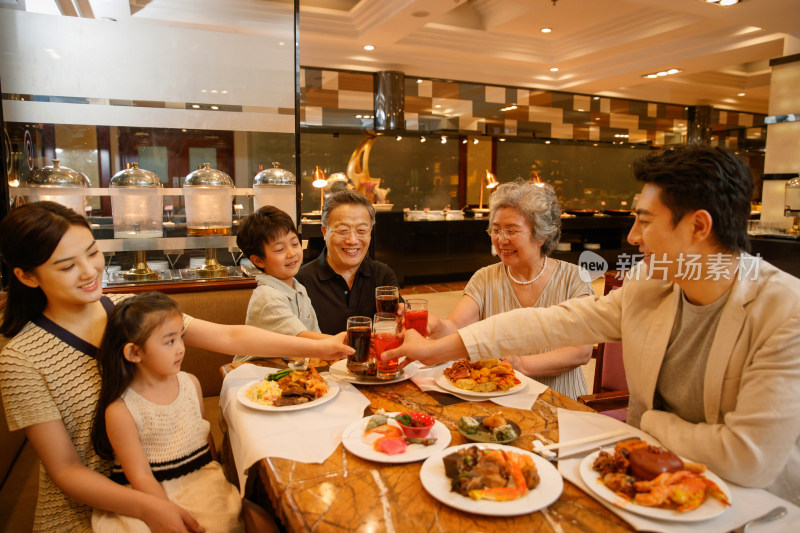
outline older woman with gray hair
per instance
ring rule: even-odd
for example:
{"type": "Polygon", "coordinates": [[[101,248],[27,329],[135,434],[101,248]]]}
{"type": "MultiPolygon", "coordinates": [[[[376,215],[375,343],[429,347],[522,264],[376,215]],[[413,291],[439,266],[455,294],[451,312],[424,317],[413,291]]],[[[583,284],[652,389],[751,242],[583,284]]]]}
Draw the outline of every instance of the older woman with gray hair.
{"type": "MultiPolygon", "coordinates": [[[[442,321],[432,316],[429,322],[429,333],[431,338],[443,337],[475,322],[500,313],[524,307],[548,307],[572,298],[594,295],[591,284],[581,280],[578,266],[547,257],[555,249],[560,237],[561,213],[557,197],[552,187],[518,180],[498,187],[491,197],[488,233],[501,262],[482,268],[472,276],[461,299],[449,316],[442,321]]],[[[592,348],[589,344],[553,349],[539,353],[513,356],[507,359],[515,369],[572,398],[587,393],[587,387],[580,366],[590,361],[592,348]]]]}

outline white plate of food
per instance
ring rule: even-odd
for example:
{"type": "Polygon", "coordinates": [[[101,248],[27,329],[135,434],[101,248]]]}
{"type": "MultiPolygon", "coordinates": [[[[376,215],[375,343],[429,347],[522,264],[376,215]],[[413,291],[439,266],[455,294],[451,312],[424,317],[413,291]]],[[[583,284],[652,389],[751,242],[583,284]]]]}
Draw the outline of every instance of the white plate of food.
{"type": "MultiPolygon", "coordinates": [[[[692,522],[708,520],[718,516],[730,507],[718,499],[709,495],[699,507],[681,512],[674,508],[655,507],[640,505],[617,494],[605,485],[602,481],[600,472],[593,470],[593,463],[603,450],[613,455],[615,449],[611,447],[593,453],[585,457],[581,462],[579,471],[582,479],[593,493],[603,500],[625,510],[648,518],[676,522],[692,522]]],[[[732,502],[730,489],[721,478],[706,469],[701,475],[717,485],[727,497],[729,502],[732,502]]]]}
{"type": "Polygon", "coordinates": [[[349,373],[347,369],[347,360],[343,359],[336,362],[328,368],[330,375],[336,379],[349,382],[354,384],[367,385],[382,385],[400,382],[410,378],[418,373],[419,367],[415,364],[410,364],[399,371],[395,378],[386,380],[371,376],[358,376],[349,373]]]}
{"type": "Polygon", "coordinates": [[[427,492],[435,499],[446,505],[465,512],[491,516],[514,516],[531,513],[544,508],[555,502],[563,491],[563,480],[559,472],[550,462],[535,454],[518,448],[496,444],[465,444],[448,448],[430,456],[422,465],[420,471],[420,479],[427,492]],[[476,500],[451,490],[452,483],[446,472],[444,459],[451,454],[458,453],[473,447],[483,450],[500,450],[531,458],[539,477],[539,484],[534,488],[526,491],[522,496],[506,501],[496,501],[485,499],[476,500]]]}
{"type": "MultiPolygon", "coordinates": [[[[445,425],[438,421],[435,422],[426,438],[436,439],[435,443],[429,445],[408,443],[404,452],[391,455],[377,451],[372,443],[365,439],[365,430],[374,415],[354,422],[345,428],[342,435],[342,445],[349,451],[360,458],[382,463],[404,463],[420,461],[446,448],[450,444],[451,438],[450,432],[445,425]]],[[[387,423],[392,426],[400,428],[396,420],[389,419],[387,423]]],[[[398,415],[400,413],[385,413],[387,417],[398,415]]]]}
{"type": "Polygon", "coordinates": [[[240,388],[237,393],[237,398],[241,404],[250,408],[263,411],[282,412],[309,409],[328,402],[335,398],[340,389],[338,382],[333,379],[327,379],[320,376],[327,386],[327,390],[321,395],[312,400],[290,405],[273,405],[269,402],[274,400],[284,392],[279,389],[278,396],[275,395],[274,386],[266,384],[274,384],[279,387],[276,382],[269,382],[264,378],[247,383],[240,388]]]}
{"type": "Polygon", "coordinates": [[[458,388],[445,374],[451,366],[441,371],[433,381],[440,387],[448,392],[453,392],[457,394],[464,394],[468,396],[473,396],[477,398],[494,398],[498,396],[505,396],[519,392],[525,389],[527,385],[524,379],[525,375],[514,370],[514,376],[519,383],[504,390],[497,389],[489,392],[479,392],[474,390],[458,388]]]}

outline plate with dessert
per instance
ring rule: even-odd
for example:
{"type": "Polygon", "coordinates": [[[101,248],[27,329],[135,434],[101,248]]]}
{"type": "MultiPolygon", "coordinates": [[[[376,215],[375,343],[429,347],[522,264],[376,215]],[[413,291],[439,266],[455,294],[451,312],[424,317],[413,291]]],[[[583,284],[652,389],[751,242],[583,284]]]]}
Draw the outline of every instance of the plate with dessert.
{"type": "Polygon", "coordinates": [[[711,519],[725,512],[732,504],[730,490],[723,480],[708,470],[704,465],[686,460],[663,448],[638,439],[619,442],[615,447],[601,450],[589,455],[581,461],[579,473],[589,489],[602,499],[626,510],[650,518],[678,522],[691,522],[711,519]]]}
{"type": "Polygon", "coordinates": [[[360,458],[383,463],[406,463],[424,460],[431,455],[444,449],[450,444],[451,434],[445,425],[426,414],[417,412],[393,412],[387,413],[379,410],[376,414],[356,421],[344,429],[342,436],[342,445],[349,451],[360,458]]]}

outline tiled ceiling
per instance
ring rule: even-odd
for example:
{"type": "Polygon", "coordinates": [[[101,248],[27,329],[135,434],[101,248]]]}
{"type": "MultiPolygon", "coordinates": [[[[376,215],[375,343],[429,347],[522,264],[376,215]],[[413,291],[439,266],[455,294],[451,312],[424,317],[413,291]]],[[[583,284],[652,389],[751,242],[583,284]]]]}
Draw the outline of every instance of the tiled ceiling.
{"type": "Polygon", "coordinates": [[[748,0],[727,8],[697,0],[557,0],[476,0],[300,0],[300,56],[302,65],[357,70],[399,70],[409,75],[640,99],[688,105],[712,105],[720,108],[767,113],[770,75],[769,59],[783,56],[785,38],[795,45],[800,44],[800,0],[748,0]],[[673,68],[681,69],[677,74],[648,80],[641,76],[673,68]],[[371,52],[362,49],[367,43],[376,47],[371,52]],[[541,33],[543,26],[553,29],[551,33],[541,33]]]}
{"type": "MultiPolygon", "coordinates": [[[[300,0],[300,62],[305,66],[364,71],[399,70],[410,76],[454,80],[638,99],[688,105],[711,105],[724,109],[768,113],[770,69],[769,59],[800,51],[800,0],[745,0],[735,6],[723,7],[700,0],[409,0],[300,0]],[[677,74],[647,80],[642,76],[672,68],[681,69],[677,74]],[[543,26],[553,29],[551,33],[541,33],[543,26]],[[370,52],[363,49],[368,44],[376,48],[370,52]]],[[[276,2],[291,5],[291,0],[54,0],[65,14],[76,16],[133,16],[211,25],[224,30],[256,32],[259,21],[268,21],[276,2]]]]}

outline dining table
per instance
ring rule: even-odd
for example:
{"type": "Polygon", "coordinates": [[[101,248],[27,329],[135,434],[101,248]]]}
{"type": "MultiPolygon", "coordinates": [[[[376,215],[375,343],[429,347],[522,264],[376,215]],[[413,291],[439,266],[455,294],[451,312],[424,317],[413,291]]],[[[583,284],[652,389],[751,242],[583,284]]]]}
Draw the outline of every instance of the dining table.
{"type": "MultiPolygon", "coordinates": [[[[250,477],[254,478],[253,490],[266,495],[276,516],[288,531],[343,532],[384,532],[429,531],[463,533],[475,531],[500,531],[585,532],[612,533],[634,531],[629,525],[577,486],[565,479],[562,491],[554,503],[536,512],[511,517],[483,516],[452,508],[441,503],[428,494],[420,480],[421,462],[394,464],[379,463],[357,457],[340,445],[322,464],[306,463],[275,457],[265,457],[250,468],[250,477]]],[[[549,388],[540,394],[531,409],[518,409],[499,405],[490,401],[467,401],[442,392],[423,391],[409,379],[389,384],[355,386],[369,401],[365,417],[381,409],[387,412],[415,411],[427,414],[444,424],[451,434],[450,446],[470,443],[457,429],[461,417],[489,416],[501,412],[509,420],[519,425],[522,434],[511,445],[532,452],[536,440],[546,444],[559,441],[558,408],[592,413],[590,408],[549,388]]],[[[282,361],[266,359],[254,363],[277,368],[285,366],[282,361]]],[[[235,368],[239,363],[232,363],[221,368],[223,376],[235,368]]],[[[318,368],[322,373],[327,369],[323,361],[318,368]]]]}

